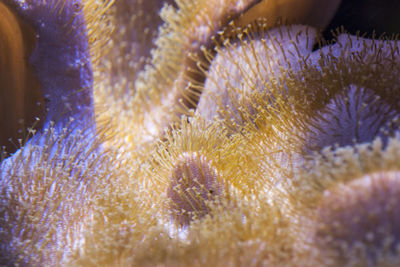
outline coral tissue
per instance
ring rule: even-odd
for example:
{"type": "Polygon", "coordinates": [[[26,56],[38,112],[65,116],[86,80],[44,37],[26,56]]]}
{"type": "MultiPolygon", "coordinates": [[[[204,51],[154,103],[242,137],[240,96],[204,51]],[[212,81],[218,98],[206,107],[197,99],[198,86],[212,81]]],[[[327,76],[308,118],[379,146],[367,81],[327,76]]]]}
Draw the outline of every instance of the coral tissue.
{"type": "Polygon", "coordinates": [[[399,79],[400,67],[399,44],[395,35],[381,35],[386,29],[389,34],[400,33],[399,24],[390,16],[399,4],[391,1],[239,0],[0,0],[0,80],[1,124],[0,143],[3,149],[0,165],[0,266],[400,266],[400,232],[397,208],[400,203],[400,108],[399,79]],[[351,26],[346,14],[353,14],[351,26]],[[371,21],[370,27],[365,27],[364,21],[371,21]]]}

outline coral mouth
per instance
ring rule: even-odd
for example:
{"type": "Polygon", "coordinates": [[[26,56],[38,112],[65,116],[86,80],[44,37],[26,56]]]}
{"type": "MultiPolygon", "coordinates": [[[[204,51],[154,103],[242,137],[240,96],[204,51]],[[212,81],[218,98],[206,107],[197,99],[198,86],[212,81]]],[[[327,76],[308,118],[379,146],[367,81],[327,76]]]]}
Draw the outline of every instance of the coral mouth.
{"type": "Polygon", "coordinates": [[[28,61],[36,42],[35,32],[29,25],[16,15],[14,11],[0,1],[0,106],[1,110],[0,129],[0,146],[10,154],[20,147],[33,132],[40,127],[44,113],[45,106],[40,84],[36,79],[33,70],[28,61]]]}
{"type": "Polygon", "coordinates": [[[396,105],[392,105],[386,101],[381,99],[380,95],[367,88],[362,88],[352,85],[348,89],[346,88],[337,96],[333,97],[327,105],[322,109],[318,111],[316,116],[309,122],[311,126],[307,131],[303,149],[303,153],[308,154],[321,151],[324,147],[333,146],[340,147],[351,146],[361,143],[371,143],[374,139],[379,138],[386,147],[389,137],[397,137],[399,129],[399,118],[400,114],[396,105]]]}

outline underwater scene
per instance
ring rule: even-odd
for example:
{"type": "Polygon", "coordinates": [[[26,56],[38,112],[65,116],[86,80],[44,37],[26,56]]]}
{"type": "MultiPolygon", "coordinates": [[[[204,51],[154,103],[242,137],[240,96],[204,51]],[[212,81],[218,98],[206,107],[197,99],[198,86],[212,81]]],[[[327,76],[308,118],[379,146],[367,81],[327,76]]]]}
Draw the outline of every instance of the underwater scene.
{"type": "Polygon", "coordinates": [[[393,0],[0,0],[0,266],[285,266],[292,267],[325,266],[400,266],[400,101],[400,1],[393,0]]]}

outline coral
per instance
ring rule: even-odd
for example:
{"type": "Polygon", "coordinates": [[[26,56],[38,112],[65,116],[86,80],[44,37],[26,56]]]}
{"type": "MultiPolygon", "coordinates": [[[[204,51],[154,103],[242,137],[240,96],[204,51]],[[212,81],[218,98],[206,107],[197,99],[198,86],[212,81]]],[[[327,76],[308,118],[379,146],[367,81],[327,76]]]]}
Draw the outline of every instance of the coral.
{"type": "Polygon", "coordinates": [[[0,34],[3,36],[0,44],[1,55],[0,64],[0,71],[1,97],[2,101],[1,110],[2,115],[1,120],[0,146],[5,147],[8,152],[13,153],[18,147],[18,139],[23,140],[26,136],[25,128],[40,128],[40,123],[35,119],[42,117],[44,112],[44,100],[38,83],[32,70],[32,68],[26,60],[33,49],[35,42],[34,32],[31,26],[23,21],[19,16],[13,13],[11,9],[1,2],[0,7],[1,18],[0,25],[0,34]]]}
{"type": "Polygon", "coordinates": [[[340,184],[335,188],[325,191],[317,212],[316,243],[321,246],[328,247],[339,250],[335,252],[342,257],[347,254],[351,254],[351,250],[359,249],[363,252],[366,258],[374,264],[386,249],[386,253],[396,254],[397,247],[399,242],[399,235],[397,227],[399,219],[395,207],[399,201],[399,184],[398,173],[394,172],[385,172],[383,173],[373,173],[354,180],[345,184],[340,184]]]}
{"type": "MultiPolygon", "coordinates": [[[[400,167],[399,102],[399,48],[397,39],[384,37],[367,39],[372,29],[359,29],[368,33],[365,37],[356,35],[343,14],[350,8],[357,26],[361,26],[376,3],[368,0],[364,5],[350,6],[350,1],[186,0],[0,0],[0,31],[6,38],[0,40],[0,71],[9,69],[10,77],[0,74],[1,92],[19,92],[8,99],[0,99],[6,113],[4,126],[12,130],[1,139],[16,138],[18,119],[31,120],[37,115],[39,122],[29,126],[17,150],[3,155],[0,164],[0,265],[9,266],[392,266],[400,262],[397,206],[399,201],[400,167]],[[42,110],[37,111],[36,103],[26,102],[29,89],[38,95],[42,110]],[[11,102],[20,105],[20,109],[11,109],[11,102]]],[[[374,22],[379,34],[386,29],[391,33],[398,33],[396,21],[381,21],[382,14],[390,14],[397,4],[386,0],[374,22]]]]}
{"type": "Polygon", "coordinates": [[[313,26],[322,29],[324,29],[334,16],[341,1],[337,0],[320,1],[310,0],[304,0],[294,1],[290,0],[278,1],[274,0],[272,1],[262,0],[253,6],[243,14],[240,17],[237,22],[237,26],[245,26],[257,19],[262,18],[266,18],[269,24],[273,24],[279,20],[283,20],[288,23],[295,24],[304,24],[313,26]]]}
{"type": "Polygon", "coordinates": [[[203,156],[197,153],[191,154],[193,155],[182,154],[178,160],[174,164],[174,168],[171,173],[170,180],[170,184],[167,190],[167,195],[170,200],[170,208],[176,221],[182,225],[187,225],[191,220],[192,222],[194,216],[200,217],[206,215],[208,212],[207,202],[211,201],[222,193],[223,189],[218,180],[218,171],[210,165],[209,160],[203,156]]]}

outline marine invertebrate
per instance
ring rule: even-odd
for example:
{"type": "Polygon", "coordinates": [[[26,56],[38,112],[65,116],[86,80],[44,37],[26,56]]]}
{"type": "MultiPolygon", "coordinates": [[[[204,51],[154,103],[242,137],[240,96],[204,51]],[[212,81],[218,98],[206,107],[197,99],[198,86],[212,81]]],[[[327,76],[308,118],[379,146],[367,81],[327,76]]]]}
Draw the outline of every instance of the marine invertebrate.
{"type": "Polygon", "coordinates": [[[295,24],[304,24],[313,26],[323,30],[326,27],[335,14],[336,10],[341,2],[340,0],[328,1],[322,1],[304,0],[295,2],[290,0],[282,1],[269,1],[261,0],[238,18],[238,26],[246,26],[255,20],[261,18],[266,18],[269,24],[273,24],[280,20],[284,20],[288,23],[295,24]]]}
{"type": "Polygon", "coordinates": [[[210,164],[209,160],[203,156],[196,153],[191,154],[193,155],[183,154],[175,165],[170,177],[171,181],[168,189],[167,194],[171,202],[170,207],[177,221],[182,225],[186,225],[191,221],[194,216],[203,216],[208,213],[208,208],[206,202],[211,200],[221,194],[222,189],[220,185],[218,185],[218,172],[210,164]]]}
{"type": "Polygon", "coordinates": [[[293,182],[297,185],[288,190],[295,190],[289,193],[291,201],[296,208],[292,210],[295,214],[301,210],[302,214],[298,214],[299,220],[294,224],[294,228],[299,232],[300,240],[308,245],[299,248],[298,257],[302,264],[319,263],[327,266],[346,265],[370,265],[381,266],[395,264],[398,260],[396,240],[396,227],[389,226],[397,220],[390,211],[391,205],[397,202],[396,196],[398,144],[398,140],[392,138],[386,150],[382,149],[383,143],[378,139],[371,144],[355,145],[355,147],[346,147],[334,150],[327,149],[313,161],[308,162],[303,170],[298,170],[293,182]],[[389,190],[388,184],[392,185],[389,190]],[[334,172],[329,170],[335,168],[334,172]]]}
{"type": "MultiPolygon", "coordinates": [[[[270,94],[270,99],[275,94],[279,94],[279,92],[273,92],[271,84],[277,82],[280,75],[289,69],[294,70],[299,68],[299,63],[305,56],[311,52],[317,33],[315,29],[304,26],[293,26],[278,28],[266,31],[269,26],[262,24],[259,30],[260,32],[255,39],[242,34],[239,41],[232,44],[227,40],[223,47],[217,47],[217,56],[212,61],[208,76],[204,86],[203,92],[196,111],[199,115],[209,120],[211,120],[221,112],[228,116],[227,120],[234,119],[239,123],[240,117],[238,110],[240,108],[251,108],[252,102],[251,96],[256,93],[265,94],[270,94]],[[286,49],[280,49],[283,45],[286,49]]],[[[240,113],[251,112],[247,110],[240,113]]],[[[222,113],[220,116],[224,117],[222,113]]]]}
{"type": "MultiPolygon", "coordinates": [[[[176,266],[195,265],[280,265],[297,266],[351,264],[362,264],[364,259],[351,253],[344,263],[326,252],[324,248],[334,251],[343,238],[330,224],[330,218],[336,218],[345,233],[350,232],[355,222],[341,217],[348,214],[364,218],[369,207],[378,204],[359,192],[379,193],[382,201],[377,209],[379,214],[390,215],[383,209],[397,199],[397,193],[380,195],[387,187],[365,182],[369,180],[398,184],[392,176],[399,168],[398,113],[398,46],[395,40],[370,40],[339,32],[334,41],[316,49],[319,40],[318,32],[349,2],[328,1],[327,16],[303,16],[310,10],[314,13],[320,1],[285,1],[285,10],[273,9],[272,1],[235,0],[153,1],[128,0],[112,1],[29,1],[9,0],[1,2],[32,25],[40,39],[30,59],[44,95],[50,99],[43,127],[17,152],[1,162],[0,202],[1,264],[96,266],[130,265],[135,266],[158,265],[176,266]],[[357,209],[339,203],[336,209],[324,195],[337,196],[342,185],[355,194],[344,194],[343,199],[359,196],[353,204],[357,209]],[[160,19],[147,20],[143,12],[150,10],[154,16],[165,2],[160,19]],[[308,25],[275,25],[274,18],[308,25]],[[175,225],[170,223],[171,213],[175,219],[175,225]],[[129,21],[133,11],[136,19],[129,21]]],[[[398,259],[398,252],[391,248],[388,255],[378,255],[382,246],[367,242],[369,235],[364,230],[347,242],[360,241],[375,263],[391,263],[398,259]]],[[[379,221],[381,225],[396,225],[397,216],[379,221]]],[[[385,234],[397,242],[396,228],[385,234]]],[[[379,233],[379,228],[367,226],[368,231],[379,233]]]]}
{"type": "Polygon", "coordinates": [[[27,60],[34,46],[35,40],[34,33],[31,27],[11,11],[11,9],[1,2],[0,4],[1,14],[0,30],[2,35],[1,46],[1,75],[0,79],[1,89],[1,98],[2,130],[0,134],[0,146],[5,147],[8,152],[14,152],[18,146],[18,139],[24,139],[26,134],[24,129],[28,128],[33,128],[40,125],[33,125],[35,121],[35,117],[42,117],[44,114],[44,100],[40,90],[40,86],[37,81],[27,60]]]}
{"type": "MultiPolygon", "coordinates": [[[[399,196],[398,187],[399,180],[398,173],[394,172],[385,172],[383,173],[373,173],[359,178],[345,184],[341,184],[336,188],[325,191],[317,212],[319,220],[319,224],[316,230],[316,235],[317,243],[323,246],[331,246],[333,249],[337,249],[338,256],[350,255],[355,250],[361,250],[357,253],[364,253],[367,262],[374,264],[386,253],[396,255],[399,240],[397,227],[399,218],[397,218],[396,205],[399,196]]],[[[349,259],[342,259],[345,261],[349,259]]]]}

